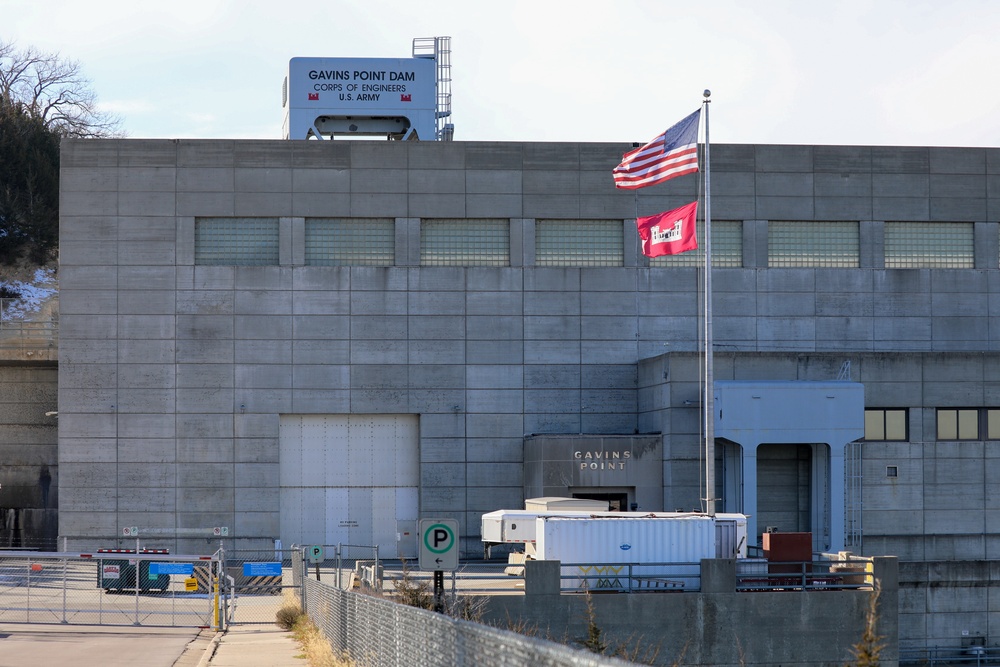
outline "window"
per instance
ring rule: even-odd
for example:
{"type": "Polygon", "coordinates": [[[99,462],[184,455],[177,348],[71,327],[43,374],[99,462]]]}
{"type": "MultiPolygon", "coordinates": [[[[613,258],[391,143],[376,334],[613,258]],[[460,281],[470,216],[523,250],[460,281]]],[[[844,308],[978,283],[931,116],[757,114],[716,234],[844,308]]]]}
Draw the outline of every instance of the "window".
{"type": "Polygon", "coordinates": [[[974,223],[886,222],[884,231],[885,268],[974,268],[974,223]]]}
{"type": "Polygon", "coordinates": [[[279,218],[248,218],[195,218],[195,265],[279,265],[279,218]]]}
{"type": "Polygon", "coordinates": [[[898,466],[894,465],[887,465],[886,468],[886,478],[894,478],[898,477],[898,466]]]}
{"type": "Polygon", "coordinates": [[[870,441],[908,441],[908,422],[906,409],[865,409],[865,432],[864,439],[870,441]]]}
{"type": "Polygon", "coordinates": [[[313,266],[393,266],[395,258],[395,223],[393,219],[386,218],[368,219],[314,218],[305,220],[305,264],[313,266]]]}
{"type": "Polygon", "coordinates": [[[536,266],[562,266],[581,267],[604,266],[624,266],[624,228],[621,220],[537,220],[535,234],[536,266]]]}
{"type": "Polygon", "coordinates": [[[980,411],[974,408],[970,409],[959,409],[950,408],[937,410],[937,440],[980,440],[980,411]]]}
{"type": "Polygon", "coordinates": [[[421,266],[509,266],[510,244],[509,219],[427,219],[421,221],[420,244],[421,266]]]}
{"type": "Polygon", "coordinates": [[[986,409],[987,429],[987,439],[992,440],[1000,440],[1000,409],[994,409],[986,409]]]}
{"type": "Polygon", "coordinates": [[[774,221],[768,223],[768,267],[836,267],[855,268],[859,266],[860,256],[859,226],[857,222],[792,222],[774,221]]]}
{"type": "MultiPolygon", "coordinates": [[[[742,267],[742,223],[738,221],[712,221],[711,225],[712,237],[712,267],[742,267]]],[[[704,246],[700,240],[704,238],[704,220],[698,220],[696,233],[700,243],[698,249],[679,254],[652,258],[649,261],[650,266],[704,266],[704,246]]]]}

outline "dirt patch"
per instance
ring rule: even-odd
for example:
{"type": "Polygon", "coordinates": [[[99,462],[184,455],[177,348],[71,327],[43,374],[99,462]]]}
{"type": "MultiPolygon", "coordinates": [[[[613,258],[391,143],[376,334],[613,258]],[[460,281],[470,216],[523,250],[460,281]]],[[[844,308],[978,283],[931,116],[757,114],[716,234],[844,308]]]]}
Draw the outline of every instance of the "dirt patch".
{"type": "Polygon", "coordinates": [[[23,258],[14,263],[0,265],[0,282],[11,283],[30,283],[34,281],[36,274],[39,269],[51,270],[54,276],[57,272],[58,266],[58,262],[54,260],[44,265],[35,264],[23,258]]]}

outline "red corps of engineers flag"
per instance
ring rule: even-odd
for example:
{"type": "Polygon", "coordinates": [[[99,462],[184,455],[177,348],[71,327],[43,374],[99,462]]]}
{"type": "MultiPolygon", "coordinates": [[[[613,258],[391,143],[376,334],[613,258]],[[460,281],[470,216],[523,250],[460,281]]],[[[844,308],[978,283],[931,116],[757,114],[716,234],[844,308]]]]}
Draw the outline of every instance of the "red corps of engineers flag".
{"type": "Polygon", "coordinates": [[[700,109],[683,119],[645,145],[625,154],[622,161],[613,171],[613,176],[617,189],[636,189],[657,184],[685,174],[698,172],[697,144],[700,115],[700,109]]]}
{"type": "Polygon", "coordinates": [[[697,202],[693,202],[682,207],[652,216],[637,218],[637,227],[642,243],[642,251],[645,256],[652,257],[677,254],[698,248],[696,232],[697,202]]]}

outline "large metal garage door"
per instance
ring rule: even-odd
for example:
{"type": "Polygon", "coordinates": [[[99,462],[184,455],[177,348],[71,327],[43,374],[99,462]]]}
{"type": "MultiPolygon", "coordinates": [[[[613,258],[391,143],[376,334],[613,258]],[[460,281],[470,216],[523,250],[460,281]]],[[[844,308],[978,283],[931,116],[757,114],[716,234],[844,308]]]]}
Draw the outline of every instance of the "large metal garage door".
{"type": "Polygon", "coordinates": [[[811,532],[812,498],[812,453],[810,445],[766,444],[757,448],[757,530],[763,531],[772,526],[781,532],[811,532]]]}
{"type": "Polygon", "coordinates": [[[280,419],[280,529],[283,544],[318,545],[378,545],[381,554],[391,557],[396,555],[397,521],[414,521],[418,518],[419,448],[419,418],[415,415],[282,415],[280,419]]]}

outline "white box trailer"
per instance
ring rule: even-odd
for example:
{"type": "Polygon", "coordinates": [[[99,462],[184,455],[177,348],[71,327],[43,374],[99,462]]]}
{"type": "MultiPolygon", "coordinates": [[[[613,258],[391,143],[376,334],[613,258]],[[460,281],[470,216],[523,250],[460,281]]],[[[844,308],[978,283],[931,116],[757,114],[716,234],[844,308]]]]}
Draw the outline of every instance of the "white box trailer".
{"type": "Polygon", "coordinates": [[[575,516],[584,517],[592,516],[595,512],[581,511],[547,511],[532,509],[524,510],[500,510],[482,515],[481,523],[481,540],[484,544],[484,557],[489,560],[492,547],[501,544],[510,544],[523,545],[523,552],[511,552],[508,556],[508,562],[511,567],[507,568],[507,574],[518,576],[523,575],[523,563],[526,558],[534,557],[536,528],[535,521],[541,515],[575,516]]]}
{"type": "Polygon", "coordinates": [[[565,510],[551,510],[525,509],[523,510],[498,510],[482,515],[481,524],[481,540],[489,545],[506,544],[534,543],[536,531],[535,519],[540,516],[586,517],[595,516],[639,516],[634,513],[613,512],[609,511],[565,510]]]}
{"type": "MultiPolygon", "coordinates": [[[[539,517],[557,517],[580,518],[597,517],[630,520],[638,518],[671,519],[690,517],[707,517],[708,515],[692,513],[662,512],[648,513],[568,510],[564,511],[527,509],[523,510],[499,510],[482,515],[481,523],[481,539],[487,547],[499,544],[524,544],[528,554],[533,556],[536,540],[537,528],[535,520],[539,517]]],[[[747,518],[744,514],[720,513],[711,518],[715,526],[716,558],[745,558],[747,551],[747,518]]]]}
{"type": "Polygon", "coordinates": [[[700,581],[700,560],[716,557],[717,523],[715,518],[706,515],[656,516],[632,514],[631,517],[593,516],[589,517],[541,516],[536,518],[535,559],[561,561],[562,589],[625,591],[650,588],[683,590],[697,588],[700,581]]]}

